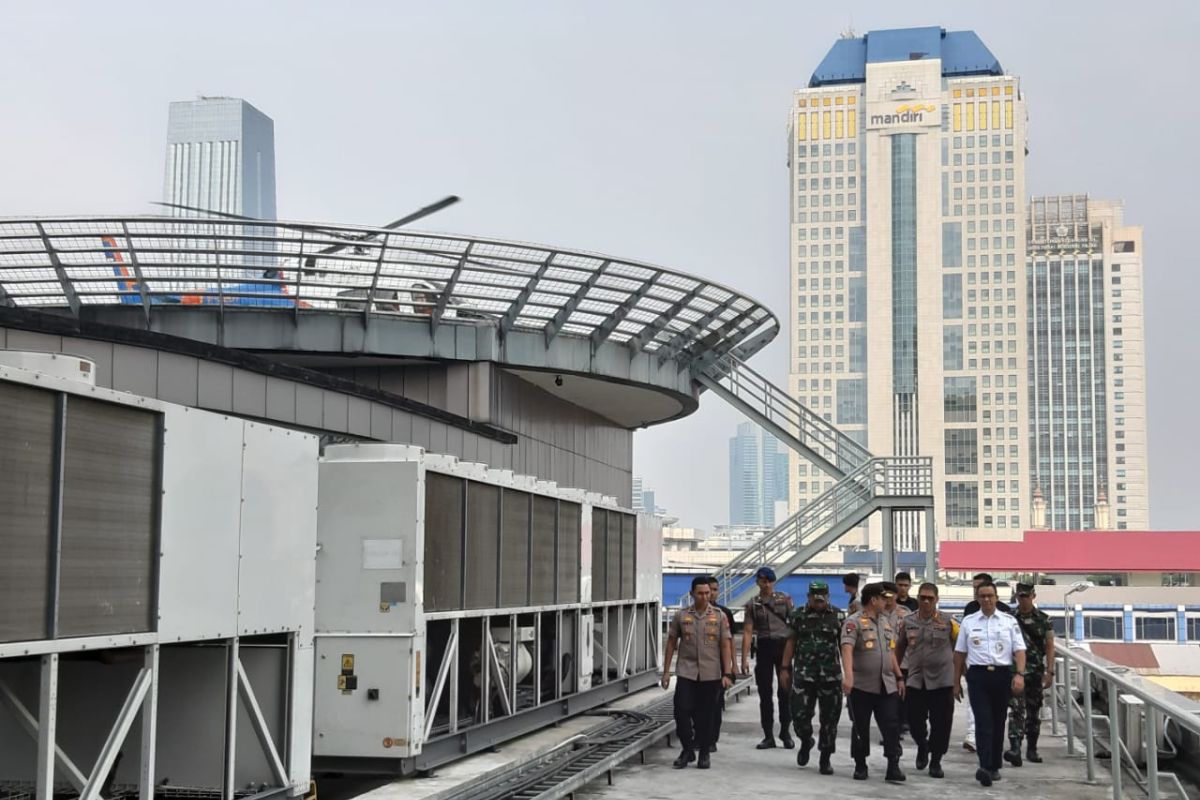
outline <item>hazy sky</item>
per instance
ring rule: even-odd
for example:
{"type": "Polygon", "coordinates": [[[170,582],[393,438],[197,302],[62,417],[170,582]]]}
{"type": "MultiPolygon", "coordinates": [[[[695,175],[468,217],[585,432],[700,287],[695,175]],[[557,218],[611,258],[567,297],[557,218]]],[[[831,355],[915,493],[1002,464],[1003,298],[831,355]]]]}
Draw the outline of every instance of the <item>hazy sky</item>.
{"type": "MultiPolygon", "coordinates": [[[[1198,418],[1200,277],[1195,258],[1197,159],[1198,4],[1106,2],[1005,3],[623,2],[225,3],[0,3],[0,109],[0,215],[120,212],[149,213],[162,192],[167,102],[203,94],[242,96],[275,119],[279,214],[283,218],[379,224],[454,192],[464,202],[427,221],[428,228],[556,244],[653,262],[723,282],[765,302],[784,320],[784,333],[753,363],[785,384],[788,247],[787,113],[793,89],[802,85],[841,31],[929,25],[976,30],[1007,70],[1021,77],[1031,114],[1027,188],[1033,194],[1082,193],[1125,200],[1128,222],[1145,225],[1152,524],[1157,528],[1197,528],[1195,505],[1200,433],[1198,418]]],[[[727,441],[741,417],[715,397],[704,396],[700,411],[687,419],[636,434],[635,469],[684,523],[704,527],[727,520],[727,441]]]]}

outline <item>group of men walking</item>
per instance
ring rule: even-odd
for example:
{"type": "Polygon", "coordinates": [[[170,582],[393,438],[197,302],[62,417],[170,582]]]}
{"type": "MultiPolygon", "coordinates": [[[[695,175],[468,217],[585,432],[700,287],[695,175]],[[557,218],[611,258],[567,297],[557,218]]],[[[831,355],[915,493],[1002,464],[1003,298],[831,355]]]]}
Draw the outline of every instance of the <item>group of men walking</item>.
{"type": "MultiPolygon", "coordinates": [[[[856,780],[868,779],[872,717],[881,735],[888,782],[904,782],[901,736],[908,732],[916,748],[914,766],[934,778],[944,778],[942,762],[950,743],[954,703],[963,699],[963,678],[970,709],[967,748],[978,754],[977,780],[986,787],[999,780],[1003,761],[1015,766],[1042,761],[1037,751],[1043,688],[1049,685],[1054,656],[1053,631],[1048,617],[1035,607],[1035,587],[1018,583],[1016,611],[999,602],[992,576],[982,573],[974,577],[975,600],[964,611],[962,624],[938,608],[938,586],[925,582],[910,596],[912,577],[900,572],[893,581],[869,583],[859,591],[859,575],[851,573],[842,581],[850,600],[845,613],[830,604],[828,583],[811,581],[804,606],[795,609],[790,595],[775,590],[776,574],[767,566],[756,572],[759,594],[746,604],[741,646],[741,673],[748,674],[752,645],[757,651],[754,668],[763,734],[758,749],[799,747],[797,765],[807,766],[816,747],[821,775],[832,775],[838,725],[845,703],[852,723],[850,750],[856,780]],[[779,725],[777,745],[774,722],[777,705],[779,725]],[[1004,748],[1006,718],[1009,748],[1004,748]]],[[[719,735],[724,691],[736,677],[731,611],[714,605],[719,588],[716,579],[704,575],[693,580],[693,606],[676,613],[668,632],[663,687],[669,687],[671,658],[678,653],[675,717],[683,751],[673,764],[680,769],[695,761],[707,769],[719,735]]]]}

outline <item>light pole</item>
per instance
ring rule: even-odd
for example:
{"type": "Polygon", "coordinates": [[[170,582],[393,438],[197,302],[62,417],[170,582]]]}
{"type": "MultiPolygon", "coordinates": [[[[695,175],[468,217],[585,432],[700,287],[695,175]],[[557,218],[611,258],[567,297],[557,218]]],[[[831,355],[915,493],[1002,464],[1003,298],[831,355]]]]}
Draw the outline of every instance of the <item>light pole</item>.
{"type": "Polygon", "coordinates": [[[1080,581],[1073,584],[1064,596],[1064,630],[1067,648],[1070,646],[1072,614],[1070,612],[1070,605],[1068,601],[1072,594],[1084,592],[1095,585],[1090,581],[1080,581]]]}

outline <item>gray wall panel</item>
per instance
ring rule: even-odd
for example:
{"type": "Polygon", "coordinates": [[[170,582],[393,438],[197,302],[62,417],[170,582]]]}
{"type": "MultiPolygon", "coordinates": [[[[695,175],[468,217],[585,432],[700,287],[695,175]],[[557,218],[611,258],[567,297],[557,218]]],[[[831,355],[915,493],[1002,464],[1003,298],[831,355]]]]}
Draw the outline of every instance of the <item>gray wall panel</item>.
{"type": "Polygon", "coordinates": [[[61,352],[61,337],[52,335],[20,330],[9,330],[7,349],[24,351],[54,353],[61,352]]]}
{"type": "Polygon", "coordinates": [[[371,436],[371,405],[369,401],[356,397],[348,397],[348,417],[347,430],[351,433],[361,436],[371,436]]]}
{"type": "Polygon", "coordinates": [[[209,409],[227,411],[232,411],[233,385],[233,367],[201,361],[199,365],[199,384],[198,393],[200,406],[209,409]]]}
{"type": "Polygon", "coordinates": [[[95,374],[97,386],[111,388],[112,382],[113,343],[63,337],[62,342],[62,352],[91,360],[95,363],[95,374]]]}
{"type": "Polygon", "coordinates": [[[266,376],[238,369],[234,371],[233,380],[233,412],[243,415],[263,418],[266,414],[266,376]]]}
{"type": "Polygon", "coordinates": [[[307,386],[296,386],[296,420],[298,424],[314,428],[320,428],[323,422],[324,414],[324,405],[323,390],[307,386]]]}
{"type": "Polygon", "coordinates": [[[157,395],[160,399],[185,405],[194,406],[198,403],[198,364],[195,358],[165,352],[158,355],[157,395]]]}
{"type": "Polygon", "coordinates": [[[297,419],[297,386],[290,382],[276,378],[268,377],[266,387],[266,413],[270,419],[294,423],[297,419]]]}
{"type": "Polygon", "coordinates": [[[147,349],[116,344],[114,351],[113,376],[113,388],[130,393],[153,397],[157,391],[157,352],[147,349]]]}
{"type": "Polygon", "coordinates": [[[323,391],[323,427],[330,431],[345,432],[348,428],[348,397],[344,395],[339,395],[331,392],[323,391]]]}
{"type": "Polygon", "coordinates": [[[370,403],[370,437],[382,441],[392,441],[392,408],[379,403],[370,403]]]}

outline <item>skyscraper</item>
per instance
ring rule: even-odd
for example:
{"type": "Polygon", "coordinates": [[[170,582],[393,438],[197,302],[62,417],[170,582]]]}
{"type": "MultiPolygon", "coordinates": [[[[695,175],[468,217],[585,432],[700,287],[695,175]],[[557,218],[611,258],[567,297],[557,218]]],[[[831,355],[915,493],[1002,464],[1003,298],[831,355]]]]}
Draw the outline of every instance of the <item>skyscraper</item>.
{"type": "Polygon", "coordinates": [[[781,520],[776,520],[775,505],[778,500],[788,500],[787,483],[788,457],[777,440],[753,423],[742,423],[737,428],[736,435],[730,439],[729,458],[730,525],[772,527],[781,520]]]}
{"type": "Polygon", "coordinates": [[[1030,484],[1045,499],[1045,528],[1064,530],[1102,528],[1143,530],[1149,527],[1141,226],[1125,226],[1121,203],[1078,196],[1034,197],[1030,202],[1027,232],[1027,319],[1030,426],[1030,484]]]}
{"type": "MultiPolygon", "coordinates": [[[[877,31],[836,41],[805,87],[796,91],[790,117],[792,331],[789,388],[800,401],[863,442],[874,454],[932,456],[937,497],[936,522],[941,538],[995,537],[1001,527],[1017,534],[1024,526],[1026,402],[1024,258],[1026,110],[1018,78],[1008,75],[975,33],[928,28],[877,31]]],[[[795,455],[790,476],[797,508],[821,493],[831,481],[795,455]]],[[[903,549],[920,549],[920,519],[915,515],[897,519],[897,545],[903,549]]]]}
{"type": "MultiPolygon", "coordinates": [[[[169,107],[164,194],[164,202],[264,219],[276,219],[276,195],[273,120],[242,99],[221,97],[202,97],[193,101],[172,102],[169,107]]],[[[186,211],[172,210],[172,215],[191,215],[186,211]]]]}

